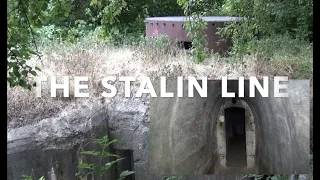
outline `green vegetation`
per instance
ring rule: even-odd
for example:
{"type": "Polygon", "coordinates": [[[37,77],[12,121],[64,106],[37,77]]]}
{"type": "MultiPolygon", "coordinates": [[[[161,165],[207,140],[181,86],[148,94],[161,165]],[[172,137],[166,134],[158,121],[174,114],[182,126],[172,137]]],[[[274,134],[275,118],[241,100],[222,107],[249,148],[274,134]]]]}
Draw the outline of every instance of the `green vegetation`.
{"type": "Polygon", "coordinates": [[[191,52],[195,58],[197,62],[202,62],[204,61],[206,57],[206,52],[207,54],[205,47],[207,43],[205,38],[206,34],[207,23],[202,20],[202,17],[206,15],[207,13],[205,9],[207,7],[212,7],[214,6],[205,1],[196,1],[192,2],[187,0],[178,0],[178,4],[184,9],[184,14],[190,18],[187,21],[184,25],[184,27],[187,31],[188,32],[188,36],[193,39],[192,43],[192,47],[193,47],[191,52]]]}
{"type": "MultiPolygon", "coordinates": [[[[33,180],[32,176],[23,176],[23,180],[33,180]]],[[[43,176],[38,180],[45,180],[44,176],[43,176]]]]}
{"type": "MultiPolygon", "coordinates": [[[[102,149],[101,151],[83,151],[79,153],[82,155],[88,155],[96,157],[100,160],[98,164],[94,164],[83,162],[79,164],[78,165],[79,172],[75,175],[77,176],[86,179],[88,175],[92,174],[96,174],[101,179],[103,179],[103,175],[115,164],[124,159],[119,156],[115,154],[113,154],[107,151],[110,145],[118,141],[116,139],[112,140],[109,139],[108,136],[105,136],[99,139],[93,139],[93,143],[97,143],[102,149]],[[107,161],[108,158],[112,160],[107,161]],[[115,158],[114,160],[111,158],[115,158]]],[[[120,174],[120,176],[118,180],[124,179],[125,177],[130,175],[134,173],[135,172],[126,170],[120,174]]]]}
{"type": "MultiPolygon", "coordinates": [[[[27,61],[34,56],[42,57],[39,50],[40,42],[45,39],[70,44],[77,42],[80,38],[93,33],[100,40],[110,45],[118,46],[138,43],[144,39],[144,19],[149,16],[161,16],[184,15],[190,16],[190,21],[184,27],[189,31],[188,35],[194,39],[192,53],[197,62],[202,62],[208,54],[204,47],[206,43],[204,36],[204,24],[201,20],[201,16],[214,15],[221,15],[238,16],[246,19],[238,23],[230,23],[226,28],[222,28],[218,33],[232,38],[233,46],[231,53],[234,58],[242,59],[247,54],[257,54],[264,59],[268,60],[278,50],[287,52],[286,49],[278,49],[283,45],[295,45],[289,48],[293,51],[292,55],[304,53],[304,49],[299,48],[299,44],[312,49],[313,35],[313,0],[284,0],[280,1],[268,0],[203,0],[199,1],[187,0],[140,1],[136,0],[130,1],[125,0],[115,1],[105,0],[101,1],[95,0],[22,0],[9,0],[7,8],[8,13],[7,68],[7,79],[11,87],[20,86],[30,89],[33,84],[32,77],[37,75],[39,68],[28,65],[27,61]]],[[[302,66],[297,64],[298,74],[293,78],[309,77],[312,73],[311,63],[304,62],[302,66]]]]}
{"type": "Polygon", "coordinates": [[[290,175],[272,175],[268,176],[264,175],[249,175],[248,177],[254,178],[254,180],[264,180],[262,179],[269,180],[288,180],[290,179],[290,175]]]}
{"type": "MultiPolygon", "coordinates": [[[[185,25],[189,36],[193,38],[191,54],[195,62],[205,65],[214,57],[217,61],[246,66],[255,63],[255,74],[286,75],[293,79],[313,78],[313,0],[283,0],[279,1],[271,0],[171,0],[146,1],[134,0],[119,0],[115,1],[109,0],[8,0],[7,11],[8,34],[7,43],[7,80],[10,87],[20,86],[30,90],[35,85],[33,77],[42,72],[40,68],[29,63],[32,58],[41,59],[46,52],[54,50],[62,57],[67,57],[67,52],[79,53],[75,50],[95,47],[101,48],[123,48],[128,46],[137,48],[142,60],[148,59],[149,68],[163,59],[158,56],[169,57],[172,61],[177,59],[177,51],[167,38],[161,37],[150,40],[144,37],[145,25],[143,21],[146,17],[159,16],[178,16],[185,15],[190,16],[190,20],[185,25]],[[243,21],[236,23],[229,23],[226,27],[219,30],[218,34],[230,37],[233,45],[230,51],[230,57],[222,57],[210,54],[205,48],[206,43],[204,34],[205,24],[201,20],[201,16],[222,15],[243,17],[243,21]]],[[[109,153],[104,149],[114,142],[107,138],[95,141],[103,147],[103,152],[89,151],[82,152],[83,155],[96,156],[101,159],[101,164],[93,164],[83,163],[79,165],[79,175],[87,175],[91,173],[95,173],[101,176],[114,164],[122,159],[117,156],[109,153]],[[117,158],[107,163],[102,163],[107,157],[117,158]]],[[[17,113],[31,114],[27,111],[22,110],[26,107],[30,108],[30,104],[35,102],[30,100],[22,102],[9,104],[9,110],[12,106],[16,112],[7,114],[18,117],[17,113]]],[[[76,66],[72,59],[64,63],[65,67],[59,69],[67,69],[70,74],[83,73],[85,68],[76,66]]],[[[54,106],[47,101],[36,102],[42,107],[54,106]],[[42,104],[50,104],[46,106],[42,104]]],[[[195,71],[185,63],[185,72],[189,73],[195,71]]],[[[83,59],[79,64],[91,63],[91,60],[83,59]]],[[[271,179],[283,179],[283,177],[273,175],[271,179]]],[[[180,67],[181,63],[176,66],[164,67],[165,69],[180,67]]],[[[132,172],[125,171],[122,175],[128,175],[132,172]]],[[[90,53],[88,57],[97,58],[90,53]]],[[[167,75],[165,71],[158,74],[167,75]]],[[[254,174],[255,179],[261,177],[254,174]]],[[[105,58],[98,56],[98,60],[105,58]]],[[[178,178],[174,176],[166,179],[178,178]]],[[[63,64],[61,61],[54,64],[63,64]]],[[[175,73],[178,69],[172,69],[175,73]]],[[[20,96],[16,98],[22,101],[20,96]]],[[[52,108],[52,112],[57,110],[52,108]]],[[[184,58],[189,56],[180,56],[184,58]]]]}
{"type": "MultiPolygon", "coordinates": [[[[79,163],[77,167],[79,171],[75,176],[81,179],[87,179],[87,175],[93,174],[98,175],[98,178],[102,180],[103,179],[103,175],[114,165],[120,161],[124,159],[119,156],[115,154],[113,154],[107,151],[111,145],[117,141],[116,139],[112,140],[109,139],[107,135],[103,137],[98,139],[93,139],[93,143],[97,143],[102,149],[101,151],[83,151],[79,153],[82,155],[87,155],[96,157],[100,160],[98,164],[90,164],[85,162],[79,163]],[[106,160],[114,158],[116,159],[109,161],[106,160]]],[[[121,180],[130,175],[135,174],[133,173],[135,172],[126,170],[122,172],[121,171],[120,177],[116,180],[121,180]]],[[[33,176],[23,176],[23,180],[33,180],[33,176]]],[[[38,180],[45,180],[44,176],[43,176],[38,180]]]]}

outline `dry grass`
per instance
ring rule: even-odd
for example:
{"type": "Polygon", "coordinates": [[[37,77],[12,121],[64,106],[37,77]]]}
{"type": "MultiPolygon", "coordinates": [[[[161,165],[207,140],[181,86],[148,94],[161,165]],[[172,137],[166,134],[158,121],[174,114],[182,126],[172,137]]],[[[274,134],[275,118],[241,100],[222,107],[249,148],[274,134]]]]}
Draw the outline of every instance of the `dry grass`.
{"type": "MultiPolygon", "coordinates": [[[[8,105],[7,103],[8,128],[20,126],[38,121],[42,119],[58,115],[62,109],[76,108],[87,103],[95,102],[102,99],[100,95],[103,90],[100,82],[102,78],[109,75],[114,76],[133,76],[137,77],[136,86],[142,78],[147,76],[154,80],[160,76],[165,76],[173,78],[177,76],[192,76],[197,77],[206,76],[210,79],[219,79],[223,76],[227,76],[231,79],[235,79],[240,76],[260,76],[265,75],[269,76],[280,75],[291,75],[289,66],[282,63],[264,61],[252,55],[245,58],[242,64],[229,62],[233,58],[224,58],[214,55],[201,64],[193,63],[191,56],[184,51],[163,42],[147,41],[147,42],[135,47],[112,48],[102,44],[95,43],[79,44],[68,46],[55,44],[50,47],[50,51],[47,50],[41,60],[34,59],[29,62],[32,65],[36,65],[42,69],[41,75],[49,76],[89,76],[89,86],[90,98],[73,98],[73,93],[72,78],[70,82],[70,98],[62,98],[62,92],[57,92],[57,98],[51,98],[50,95],[49,83],[43,83],[41,98],[36,98],[35,94],[35,90],[29,91],[19,87],[11,88],[8,87],[7,95],[8,105]]],[[[119,87],[123,87],[123,83],[117,83],[119,87]]],[[[119,90],[124,88],[117,88],[119,90]]]]}

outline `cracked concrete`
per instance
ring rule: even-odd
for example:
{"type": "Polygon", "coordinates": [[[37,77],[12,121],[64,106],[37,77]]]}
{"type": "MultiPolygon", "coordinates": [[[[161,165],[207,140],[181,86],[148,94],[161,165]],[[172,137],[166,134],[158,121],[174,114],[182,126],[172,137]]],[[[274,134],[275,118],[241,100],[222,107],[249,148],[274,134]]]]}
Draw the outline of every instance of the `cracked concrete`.
{"type": "MultiPolygon", "coordinates": [[[[185,179],[200,180],[240,179],[241,175],[191,175],[200,174],[209,170],[213,162],[217,159],[217,155],[212,151],[216,148],[214,125],[208,118],[212,119],[215,113],[214,109],[218,102],[220,90],[214,87],[221,87],[218,81],[208,86],[212,91],[208,92],[208,98],[201,98],[197,95],[193,98],[162,98],[157,100],[147,97],[130,99],[117,97],[110,104],[94,104],[62,113],[58,116],[46,119],[34,124],[8,130],[7,140],[12,143],[7,144],[7,171],[8,179],[21,179],[21,175],[33,175],[36,179],[44,175],[47,180],[64,179],[75,179],[74,175],[77,171],[76,165],[79,161],[78,151],[92,138],[103,136],[107,134],[111,137],[119,140],[114,147],[115,151],[120,150],[133,150],[133,161],[136,180],[159,180],[165,175],[169,175],[176,171],[185,175],[185,179]],[[155,171],[162,171],[157,176],[155,171]]],[[[256,127],[259,134],[257,139],[259,143],[257,156],[259,172],[271,172],[284,171],[297,173],[301,172],[307,174],[309,170],[309,162],[304,159],[309,157],[309,82],[303,81],[292,81],[290,85],[290,96],[296,97],[285,100],[272,98],[268,101],[260,97],[248,101],[248,105],[255,107],[253,112],[258,119],[256,127]]],[[[116,178],[114,173],[109,173],[108,179],[116,178]]]]}
{"type": "MultiPolygon", "coordinates": [[[[151,170],[153,173],[164,174],[168,173],[177,174],[207,174],[213,165],[219,164],[219,156],[218,152],[216,123],[219,110],[222,105],[221,96],[221,81],[208,81],[208,98],[200,97],[198,93],[194,98],[152,98],[150,103],[151,111],[150,116],[151,120],[150,131],[150,158],[151,170]]],[[[288,87],[289,98],[277,98],[273,97],[273,83],[269,81],[269,86],[270,98],[261,97],[258,91],[256,91],[256,97],[250,99],[248,93],[249,82],[245,81],[245,98],[242,98],[250,107],[255,118],[256,138],[256,150],[255,154],[256,172],[260,174],[307,174],[310,168],[309,164],[310,116],[310,98],[309,89],[310,85],[308,80],[289,80],[288,87]]],[[[236,81],[228,81],[228,92],[237,92],[238,82],[236,81]]],[[[168,86],[168,92],[174,92],[176,89],[176,81],[171,81],[168,86]]],[[[219,173],[219,169],[215,168],[214,173],[219,173]]],[[[184,93],[188,93],[186,88],[184,93]]]]}

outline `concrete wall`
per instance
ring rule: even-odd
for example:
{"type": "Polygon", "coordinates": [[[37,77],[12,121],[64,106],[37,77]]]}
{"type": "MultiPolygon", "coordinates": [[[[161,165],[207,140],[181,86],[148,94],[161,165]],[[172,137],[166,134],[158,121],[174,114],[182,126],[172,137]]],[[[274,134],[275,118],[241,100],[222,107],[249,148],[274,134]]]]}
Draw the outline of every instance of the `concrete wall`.
{"type": "MultiPolygon", "coordinates": [[[[156,173],[201,174],[206,174],[217,162],[218,156],[216,148],[215,124],[213,120],[222,104],[217,104],[221,98],[221,81],[208,81],[208,98],[203,98],[197,95],[193,98],[151,98],[150,106],[151,110],[150,115],[151,120],[150,131],[150,163],[152,172],[156,173]]],[[[284,174],[305,173],[309,173],[309,135],[310,131],[309,112],[310,108],[309,103],[309,81],[291,80],[288,85],[289,98],[273,98],[273,82],[270,80],[269,87],[270,98],[261,97],[257,90],[255,98],[249,98],[249,82],[245,81],[245,98],[243,98],[251,108],[256,119],[257,143],[257,151],[256,155],[258,174],[274,174],[279,173],[284,174]]],[[[228,90],[237,92],[238,81],[228,81],[228,90]]],[[[168,82],[168,91],[176,92],[176,81],[168,82]]],[[[184,92],[187,93],[187,87],[184,92]]]]}
{"type": "MultiPolygon", "coordinates": [[[[267,99],[259,96],[256,98],[248,100],[251,105],[255,109],[256,113],[258,126],[258,151],[260,155],[258,155],[259,168],[259,172],[267,172],[287,174],[294,173],[307,173],[309,168],[310,126],[310,88],[309,81],[299,80],[290,80],[288,86],[289,98],[269,98],[267,99]]],[[[271,83],[270,88],[273,89],[271,83]]]]}
{"type": "MultiPolygon", "coordinates": [[[[100,137],[107,134],[111,137],[120,140],[114,145],[114,150],[133,150],[133,161],[136,180],[160,180],[164,175],[169,175],[178,172],[182,174],[191,174],[185,176],[187,180],[239,179],[240,175],[191,175],[195,173],[202,173],[209,170],[217,157],[214,152],[215,146],[215,123],[208,120],[215,116],[215,108],[218,104],[221,84],[217,81],[208,85],[208,98],[202,98],[197,94],[192,98],[152,98],[149,106],[149,97],[132,99],[115,97],[114,102],[107,104],[82,105],[79,109],[64,111],[56,117],[45,119],[35,124],[8,130],[7,140],[12,142],[7,145],[7,179],[21,179],[21,175],[33,175],[38,178],[44,175],[47,180],[66,179],[74,179],[74,175],[77,171],[76,165],[80,160],[78,154],[81,146],[86,144],[92,137],[100,137]],[[160,171],[160,175],[154,172],[160,171]]],[[[264,99],[259,97],[247,101],[254,113],[261,120],[257,123],[259,158],[259,171],[281,171],[286,170],[292,173],[297,173],[304,168],[307,170],[300,173],[309,172],[309,163],[304,160],[309,153],[309,86],[307,81],[292,81],[290,85],[292,99],[283,100],[275,98],[264,99]]],[[[115,179],[116,174],[111,173],[109,179],[115,179]]],[[[171,89],[175,89],[172,83],[171,89]]]]}
{"type": "MultiPolygon", "coordinates": [[[[42,120],[38,123],[8,130],[8,135],[7,139],[12,142],[7,145],[7,168],[8,180],[21,179],[22,175],[32,175],[37,179],[44,175],[47,180],[65,179],[70,180],[75,179],[75,175],[79,170],[75,167],[81,160],[78,153],[83,150],[98,150],[98,147],[87,143],[93,138],[98,138],[107,135],[113,139],[119,140],[111,150],[115,153],[122,150],[133,150],[132,162],[131,159],[126,159],[127,163],[133,163],[134,165],[135,176],[137,180],[147,177],[152,178],[147,171],[148,166],[147,162],[148,154],[146,142],[147,142],[149,117],[148,114],[148,98],[144,98],[132,100],[121,98],[116,98],[117,102],[106,104],[99,104],[86,106],[82,106],[82,109],[76,109],[70,112],[62,112],[59,116],[42,120]]],[[[112,180],[117,179],[119,172],[112,168],[105,178],[112,180]]],[[[96,159],[88,158],[83,162],[96,162],[96,159]]],[[[125,166],[122,163],[121,167],[125,166]]]]}
{"type": "MultiPolygon", "coordinates": [[[[43,176],[48,180],[69,180],[76,179],[74,175],[78,172],[76,165],[80,161],[79,152],[85,145],[85,150],[97,150],[97,147],[90,145],[86,145],[91,138],[96,137],[101,137],[107,134],[112,138],[119,139],[114,148],[115,153],[120,150],[133,150],[133,162],[135,174],[135,180],[161,180],[165,175],[158,175],[150,172],[149,149],[149,125],[150,121],[149,110],[149,98],[130,99],[124,98],[115,98],[116,101],[107,105],[103,104],[93,106],[89,106],[66,113],[64,111],[60,116],[42,120],[38,123],[18,128],[8,130],[8,135],[7,139],[12,142],[7,145],[7,180],[21,180],[22,175],[30,175],[37,179],[43,176]]],[[[184,176],[184,180],[229,180],[246,179],[239,175],[228,175],[224,176],[208,175],[203,175],[197,176],[191,175],[189,176],[184,176]]],[[[117,180],[117,173],[114,168],[105,177],[110,180],[117,180]]],[[[88,158],[83,160],[86,162],[95,162],[95,159],[88,158]]],[[[169,177],[173,174],[165,174],[169,177]]]]}
{"type": "MultiPolygon", "coordinates": [[[[150,105],[150,118],[151,122],[150,129],[150,155],[151,171],[155,173],[168,174],[172,174],[176,173],[180,174],[184,174],[188,173],[193,174],[200,174],[210,170],[213,161],[214,139],[215,137],[212,128],[216,125],[208,119],[212,119],[213,107],[214,103],[208,103],[210,102],[214,102],[218,93],[219,88],[209,88],[215,86],[215,84],[210,84],[208,88],[214,90],[209,92],[208,93],[208,98],[201,98],[197,92],[194,98],[185,97],[183,98],[151,98],[150,105]]],[[[168,91],[172,92],[176,92],[176,83],[173,81],[168,81],[168,91]]],[[[154,84],[155,89],[159,90],[159,84],[154,84]]],[[[184,94],[187,94],[187,89],[184,89],[184,94]]],[[[186,86],[187,82],[184,82],[184,86],[186,86]]]]}

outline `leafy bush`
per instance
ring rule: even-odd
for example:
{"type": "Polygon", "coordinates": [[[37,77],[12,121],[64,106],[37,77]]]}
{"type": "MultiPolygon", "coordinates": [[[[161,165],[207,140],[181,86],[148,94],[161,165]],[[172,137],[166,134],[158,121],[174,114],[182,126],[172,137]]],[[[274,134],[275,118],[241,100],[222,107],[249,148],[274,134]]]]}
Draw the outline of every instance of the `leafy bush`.
{"type": "MultiPolygon", "coordinates": [[[[219,33],[232,37],[233,45],[233,54],[240,55],[246,54],[252,52],[252,42],[256,42],[262,39],[269,39],[270,36],[287,36],[291,39],[298,39],[304,41],[312,41],[312,36],[313,32],[312,30],[313,22],[312,18],[313,12],[313,2],[309,0],[298,1],[300,0],[266,1],[260,0],[256,1],[236,0],[227,0],[223,7],[224,11],[230,15],[241,17],[243,17],[242,21],[229,23],[226,27],[221,29],[219,33]]],[[[273,47],[271,43],[269,47],[273,47]]],[[[267,51],[269,49],[262,49],[267,51]]]]}
{"type": "MultiPolygon", "coordinates": [[[[90,174],[94,174],[98,175],[101,180],[103,176],[114,164],[124,159],[117,155],[109,152],[106,150],[110,147],[109,146],[118,141],[116,139],[112,140],[109,139],[108,136],[105,136],[99,139],[94,139],[93,142],[99,144],[99,145],[102,149],[102,151],[84,151],[80,152],[80,154],[94,156],[99,158],[99,164],[95,164],[83,163],[78,164],[79,172],[75,175],[81,177],[86,177],[90,174]],[[115,160],[111,160],[110,162],[105,162],[107,158],[113,159],[111,158],[115,158],[115,160]]],[[[133,171],[125,171],[120,174],[119,180],[134,173],[133,171]]]]}
{"type": "Polygon", "coordinates": [[[177,0],[178,4],[184,9],[184,15],[188,17],[187,21],[184,25],[184,27],[187,31],[187,35],[192,39],[192,48],[191,52],[193,56],[197,62],[203,62],[205,59],[207,54],[206,47],[207,43],[206,38],[206,33],[207,23],[203,20],[203,16],[205,16],[209,10],[210,9],[206,9],[207,6],[212,7],[211,1],[195,1],[181,0],[177,0]]]}
{"type": "MultiPolygon", "coordinates": [[[[192,54],[198,62],[202,62],[207,56],[205,34],[205,23],[201,21],[201,17],[209,15],[220,15],[237,16],[245,18],[242,22],[228,24],[226,28],[221,29],[220,34],[232,37],[233,46],[231,55],[241,58],[243,55],[257,51],[268,59],[273,47],[274,43],[266,43],[268,39],[274,40],[273,36],[288,36],[290,39],[313,42],[313,0],[285,0],[281,1],[267,0],[248,0],[205,0],[201,1],[187,0],[163,0],[155,1],[125,0],[117,1],[105,0],[101,1],[95,0],[49,0],[29,1],[9,0],[7,8],[8,35],[7,44],[7,80],[11,87],[20,86],[30,89],[33,84],[29,77],[36,76],[40,69],[27,65],[26,61],[37,54],[40,59],[39,45],[36,41],[38,35],[42,39],[76,43],[78,39],[94,31],[98,37],[110,44],[117,46],[122,45],[137,45],[144,37],[144,18],[151,16],[175,16],[184,15],[191,16],[193,20],[186,23],[185,27],[188,31],[188,35],[193,38],[192,54]],[[263,46],[260,41],[265,42],[263,46]],[[256,48],[257,43],[261,45],[256,48]]],[[[300,71],[305,74],[310,72],[309,64],[304,64],[300,71]]]]}
{"type": "Polygon", "coordinates": [[[66,1],[56,0],[21,1],[19,0],[9,0],[7,4],[7,20],[8,28],[7,32],[8,36],[7,41],[7,81],[11,87],[16,86],[21,86],[30,90],[33,84],[28,81],[30,76],[36,76],[38,68],[27,65],[26,61],[35,55],[39,55],[38,47],[36,43],[36,34],[34,29],[51,22],[58,22],[68,16],[70,12],[70,6],[66,1]]]}

